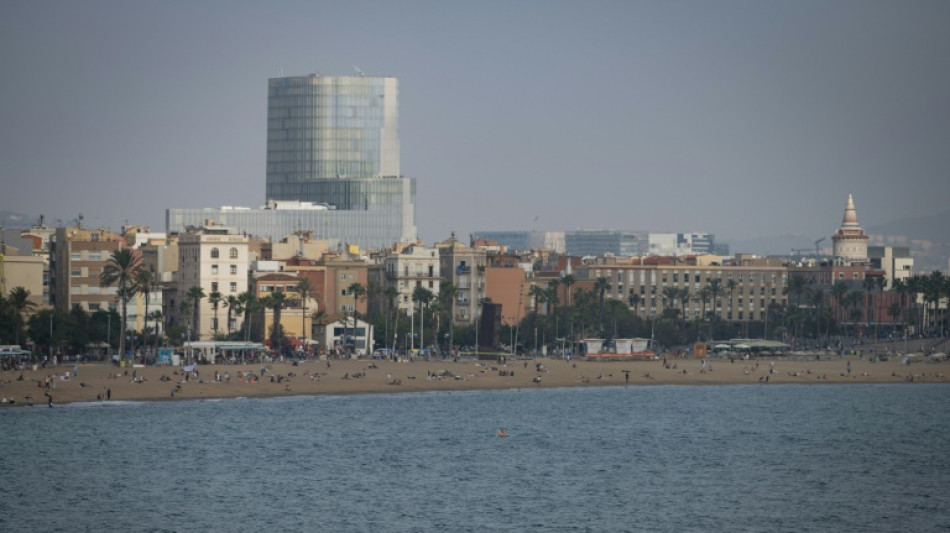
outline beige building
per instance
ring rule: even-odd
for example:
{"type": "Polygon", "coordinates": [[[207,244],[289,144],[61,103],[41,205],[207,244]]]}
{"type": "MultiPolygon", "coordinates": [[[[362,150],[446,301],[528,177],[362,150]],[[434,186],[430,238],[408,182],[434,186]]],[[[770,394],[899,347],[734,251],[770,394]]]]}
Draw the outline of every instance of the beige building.
{"type": "Polygon", "coordinates": [[[313,231],[302,231],[293,235],[285,237],[281,240],[276,242],[266,242],[261,244],[261,260],[284,260],[295,257],[310,258],[319,258],[330,249],[331,242],[327,240],[313,240],[313,231]]]}
{"type": "Polygon", "coordinates": [[[484,250],[472,248],[457,240],[453,233],[451,238],[435,245],[439,252],[441,273],[444,280],[453,284],[456,289],[457,294],[453,301],[452,315],[454,325],[465,325],[473,323],[479,316],[481,303],[485,296],[485,284],[486,254],[484,250]]]}
{"type": "Polygon", "coordinates": [[[0,252],[0,291],[4,296],[8,296],[11,290],[17,287],[22,287],[30,292],[29,301],[35,305],[35,310],[39,310],[45,305],[43,301],[44,289],[44,270],[46,262],[43,257],[28,255],[7,255],[0,252]]]}
{"type": "Polygon", "coordinates": [[[898,280],[906,281],[913,276],[914,260],[908,247],[876,246],[872,246],[868,248],[868,256],[873,268],[884,271],[887,282],[887,287],[890,288],[894,286],[894,280],[898,280]]]}
{"type": "MultiPolygon", "coordinates": [[[[371,269],[369,279],[377,284],[383,292],[390,287],[395,288],[398,294],[396,306],[400,310],[408,312],[413,305],[412,298],[413,291],[419,286],[428,289],[437,297],[441,288],[441,278],[440,259],[438,250],[434,248],[426,248],[420,244],[410,246],[398,252],[387,255],[381,259],[379,265],[371,269]]],[[[387,303],[380,299],[380,304],[384,309],[387,303]]]]}
{"type": "Polygon", "coordinates": [[[74,227],[58,227],[50,247],[50,284],[51,304],[61,311],[69,311],[76,305],[89,312],[116,306],[117,287],[100,287],[100,276],[112,253],[124,247],[124,241],[122,237],[105,229],[87,230],[78,225],[74,227]]]}
{"type": "MultiPolygon", "coordinates": [[[[197,331],[192,330],[190,340],[211,340],[215,332],[226,333],[227,329],[220,304],[216,318],[213,306],[207,297],[214,292],[219,292],[225,300],[230,295],[236,296],[248,289],[248,238],[225,226],[208,225],[198,228],[191,227],[178,238],[178,268],[176,298],[187,305],[192,305],[187,292],[193,287],[202,287],[205,297],[198,302],[197,331]]],[[[179,316],[179,323],[193,329],[193,309],[188,314],[179,316]]]]}
{"type": "Polygon", "coordinates": [[[576,276],[579,281],[592,281],[605,276],[611,285],[605,296],[617,299],[630,304],[636,294],[639,298],[635,311],[642,318],[648,318],[654,314],[659,317],[665,308],[682,309],[681,300],[671,301],[664,298],[664,289],[671,287],[681,290],[688,289],[690,294],[685,306],[687,319],[700,318],[704,304],[697,294],[714,280],[719,280],[720,292],[714,303],[711,298],[705,304],[706,313],[715,312],[724,320],[735,322],[739,321],[764,320],[767,307],[770,303],[784,305],[786,301],[787,271],[786,267],[718,266],[703,266],[663,264],[597,265],[578,266],[576,276]]]}

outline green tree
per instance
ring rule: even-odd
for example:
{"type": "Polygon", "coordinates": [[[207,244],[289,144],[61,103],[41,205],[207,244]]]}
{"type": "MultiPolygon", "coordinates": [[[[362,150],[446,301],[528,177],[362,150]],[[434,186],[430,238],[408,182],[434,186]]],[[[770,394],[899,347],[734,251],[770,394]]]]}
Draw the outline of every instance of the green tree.
{"type": "Polygon", "coordinates": [[[151,294],[161,289],[161,284],[150,270],[143,267],[138,270],[135,276],[134,280],[136,291],[144,296],[145,305],[144,308],[145,310],[143,323],[142,336],[143,342],[147,350],[147,341],[148,321],[150,317],[149,308],[151,294]]]}
{"type": "Polygon", "coordinates": [[[572,292],[572,288],[576,281],[576,277],[572,274],[567,274],[561,278],[561,283],[565,286],[567,301],[567,305],[569,306],[573,305],[572,292]]]}
{"type": "Polygon", "coordinates": [[[219,330],[218,311],[219,307],[224,300],[223,295],[218,291],[212,291],[207,297],[209,303],[212,305],[214,322],[214,338],[217,339],[219,330]]]}
{"type": "Polygon", "coordinates": [[[193,315],[192,326],[195,340],[200,340],[200,327],[199,320],[200,300],[206,297],[206,295],[202,287],[198,286],[192,286],[186,293],[186,298],[190,300],[192,305],[192,311],[193,315]]]}
{"type": "Polygon", "coordinates": [[[240,306],[243,311],[242,324],[242,328],[244,332],[245,341],[250,341],[251,337],[251,329],[253,318],[253,314],[258,310],[258,301],[254,294],[250,291],[244,291],[238,295],[240,306]]]}
{"type": "Polygon", "coordinates": [[[121,328],[119,334],[119,349],[120,357],[125,357],[125,335],[127,328],[127,305],[130,298],[135,295],[136,287],[135,281],[141,269],[141,257],[137,252],[127,249],[120,249],[112,253],[100,275],[100,287],[116,286],[121,305],[121,328]]]}
{"type": "Polygon", "coordinates": [[[7,303],[14,314],[15,344],[20,345],[20,331],[22,330],[26,320],[25,315],[35,309],[35,304],[30,300],[31,292],[22,286],[18,286],[11,289],[7,303]]]}
{"type": "Polygon", "coordinates": [[[234,315],[240,315],[243,311],[242,304],[238,296],[233,295],[228,295],[224,306],[227,308],[227,314],[226,318],[227,322],[227,335],[228,339],[231,339],[234,320],[234,315]]]}
{"type": "Polygon", "coordinates": [[[842,281],[838,281],[831,287],[831,294],[835,302],[835,321],[839,320],[841,310],[844,306],[844,301],[848,293],[848,286],[842,281]]]}
{"type": "Polygon", "coordinates": [[[420,312],[420,348],[425,347],[424,330],[424,323],[425,309],[434,296],[432,292],[426,288],[422,287],[416,287],[412,294],[412,300],[418,304],[420,312]]]}
{"type": "Polygon", "coordinates": [[[454,311],[455,301],[458,295],[458,288],[450,282],[445,282],[440,285],[439,295],[439,299],[442,303],[442,309],[447,314],[447,318],[446,322],[449,330],[449,350],[451,351],[454,346],[454,311]]]}
{"type": "Polygon", "coordinates": [[[277,290],[264,297],[261,303],[264,307],[272,309],[273,313],[273,320],[270,333],[271,346],[278,354],[282,353],[285,343],[285,335],[281,320],[282,311],[287,301],[287,294],[283,291],[277,290]]]}
{"type": "Polygon", "coordinates": [[[154,347],[154,353],[157,353],[161,337],[159,325],[161,323],[163,316],[161,309],[157,309],[152,311],[147,314],[147,318],[153,321],[155,334],[154,347]]]}
{"type": "Polygon", "coordinates": [[[301,335],[305,344],[309,336],[306,327],[306,321],[309,297],[313,291],[313,287],[308,277],[301,277],[294,289],[299,295],[301,300],[302,312],[301,318],[302,322],[301,329],[301,335]]]}
{"type": "Polygon", "coordinates": [[[701,303],[701,313],[699,321],[697,321],[697,341],[700,341],[700,327],[702,323],[706,318],[706,307],[711,295],[711,290],[709,285],[705,285],[695,294],[701,303]]]}
{"type": "Polygon", "coordinates": [[[595,280],[593,289],[596,294],[599,305],[599,324],[601,335],[604,335],[603,319],[606,293],[611,287],[609,279],[605,277],[599,277],[595,280]]]}

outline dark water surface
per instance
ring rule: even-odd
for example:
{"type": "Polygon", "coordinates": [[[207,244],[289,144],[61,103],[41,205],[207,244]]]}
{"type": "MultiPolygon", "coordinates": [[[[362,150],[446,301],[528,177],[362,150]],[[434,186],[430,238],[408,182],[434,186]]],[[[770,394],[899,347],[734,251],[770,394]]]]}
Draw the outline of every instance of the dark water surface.
{"type": "Polygon", "coordinates": [[[623,387],[146,403],[78,404],[51,409],[38,407],[0,410],[0,531],[791,531],[950,531],[950,387],[943,385],[793,385],[783,386],[623,387]],[[511,437],[498,439],[494,432],[504,425],[511,437]]]}

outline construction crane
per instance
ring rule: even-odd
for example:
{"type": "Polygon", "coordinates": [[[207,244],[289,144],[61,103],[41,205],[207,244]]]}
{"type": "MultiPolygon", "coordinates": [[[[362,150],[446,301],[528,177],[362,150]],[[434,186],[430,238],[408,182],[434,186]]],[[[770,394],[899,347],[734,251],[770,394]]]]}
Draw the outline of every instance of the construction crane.
{"type": "Polygon", "coordinates": [[[807,249],[792,249],[791,251],[793,255],[809,256],[813,256],[817,258],[821,256],[820,247],[820,243],[827,239],[823,237],[814,242],[814,249],[809,248],[807,249]]]}

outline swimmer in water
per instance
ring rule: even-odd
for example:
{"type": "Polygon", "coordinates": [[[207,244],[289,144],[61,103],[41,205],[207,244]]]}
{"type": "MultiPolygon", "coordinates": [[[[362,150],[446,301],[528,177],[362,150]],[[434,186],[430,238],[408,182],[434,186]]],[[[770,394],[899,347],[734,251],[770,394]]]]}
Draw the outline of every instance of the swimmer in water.
{"type": "Polygon", "coordinates": [[[504,428],[502,428],[498,430],[497,435],[499,437],[508,437],[504,428]]]}

